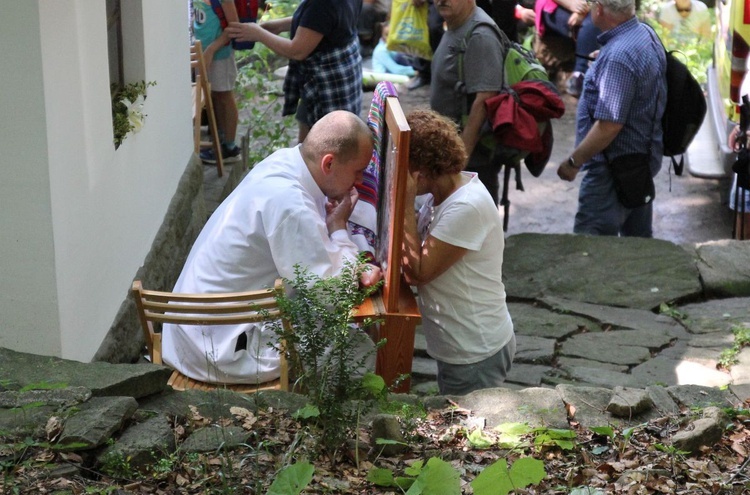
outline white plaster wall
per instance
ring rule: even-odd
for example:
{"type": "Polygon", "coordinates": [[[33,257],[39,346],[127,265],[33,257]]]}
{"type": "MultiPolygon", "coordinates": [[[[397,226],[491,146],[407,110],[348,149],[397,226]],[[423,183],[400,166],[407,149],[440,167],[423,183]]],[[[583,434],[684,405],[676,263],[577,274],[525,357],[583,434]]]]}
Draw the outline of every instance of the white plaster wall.
{"type": "Polygon", "coordinates": [[[45,101],[43,97],[42,50],[40,41],[39,6],[37,1],[3,1],[0,29],[0,62],[2,68],[2,87],[0,91],[0,162],[2,169],[0,190],[0,346],[26,352],[54,355],[60,354],[61,339],[58,329],[58,318],[49,178],[47,138],[47,129],[45,125],[45,101]]]}
{"type": "Polygon", "coordinates": [[[97,0],[38,0],[43,74],[43,100],[46,105],[47,160],[49,165],[49,194],[51,207],[56,291],[59,308],[60,357],[89,362],[100,345],[129,289],[131,281],[151,245],[178,181],[192,153],[189,47],[183,0],[141,0],[123,0],[124,29],[142,29],[144,41],[143,66],[146,81],[156,81],[158,85],[149,89],[145,106],[146,120],[142,132],[128,137],[116,151],[112,135],[106,37],[105,2],[97,0]]]}

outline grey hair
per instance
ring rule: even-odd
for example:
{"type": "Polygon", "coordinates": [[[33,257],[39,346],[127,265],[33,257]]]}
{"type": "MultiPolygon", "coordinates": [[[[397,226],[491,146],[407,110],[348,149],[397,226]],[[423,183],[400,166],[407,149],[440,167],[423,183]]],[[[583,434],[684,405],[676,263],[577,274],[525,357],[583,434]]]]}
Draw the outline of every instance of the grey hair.
{"type": "Polygon", "coordinates": [[[618,15],[624,15],[631,16],[635,14],[635,0],[599,0],[599,3],[607,10],[611,13],[618,15]]]}

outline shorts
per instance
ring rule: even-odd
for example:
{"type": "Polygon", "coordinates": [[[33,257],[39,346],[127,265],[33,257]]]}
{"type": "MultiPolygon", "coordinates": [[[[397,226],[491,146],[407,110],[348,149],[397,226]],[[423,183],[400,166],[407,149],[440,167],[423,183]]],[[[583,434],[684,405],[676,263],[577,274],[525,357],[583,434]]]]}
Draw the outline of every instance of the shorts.
{"type": "Polygon", "coordinates": [[[514,334],[510,341],[492,356],[476,363],[468,364],[453,364],[437,361],[438,371],[437,378],[440,395],[465,395],[475,390],[499,387],[505,380],[512,366],[512,362],[516,352],[516,338],[514,334]]]}
{"type": "Polygon", "coordinates": [[[212,92],[222,92],[233,91],[234,89],[238,73],[234,55],[234,51],[231,51],[231,56],[217,60],[213,60],[209,69],[209,80],[212,92]]]}

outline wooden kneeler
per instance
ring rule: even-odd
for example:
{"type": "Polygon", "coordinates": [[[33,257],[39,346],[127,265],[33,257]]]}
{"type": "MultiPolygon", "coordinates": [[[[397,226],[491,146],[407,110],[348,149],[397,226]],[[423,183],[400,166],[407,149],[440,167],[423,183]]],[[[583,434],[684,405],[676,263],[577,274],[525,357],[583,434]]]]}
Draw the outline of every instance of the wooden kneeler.
{"type": "Polygon", "coordinates": [[[221,146],[211,94],[210,84],[208,80],[201,42],[197,40],[191,47],[191,67],[194,71],[195,75],[195,82],[193,85],[193,98],[194,152],[199,155],[202,147],[212,146],[215,154],[217,170],[219,178],[223,176],[223,159],[221,151],[221,146]],[[201,141],[201,118],[204,107],[206,111],[210,136],[212,141],[201,141]]]}

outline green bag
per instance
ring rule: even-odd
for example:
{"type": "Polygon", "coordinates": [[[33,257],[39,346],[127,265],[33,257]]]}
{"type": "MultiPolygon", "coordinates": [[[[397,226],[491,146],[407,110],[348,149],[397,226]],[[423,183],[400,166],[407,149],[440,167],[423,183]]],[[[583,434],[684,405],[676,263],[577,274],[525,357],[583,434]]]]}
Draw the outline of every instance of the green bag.
{"type": "MultiPolygon", "coordinates": [[[[502,78],[504,88],[509,88],[518,82],[530,80],[544,81],[554,88],[551,84],[546,70],[536,57],[534,53],[519,43],[510,41],[504,33],[495,24],[481,21],[475,23],[467,32],[458,51],[458,74],[460,83],[459,88],[465,92],[464,63],[464,57],[470,37],[477,26],[484,25],[490,27],[500,40],[503,49],[504,63],[502,78]]],[[[508,148],[505,151],[506,162],[520,162],[528,155],[528,151],[515,150],[508,148]]],[[[494,150],[497,144],[491,132],[486,132],[479,142],[486,148],[494,150]]],[[[535,177],[539,177],[546,164],[546,160],[544,163],[534,166],[534,170],[529,169],[535,177]]],[[[465,124],[471,102],[467,101],[461,124],[465,124]]],[[[540,136],[545,130],[548,123],[540,123],[540,136]]]]}

